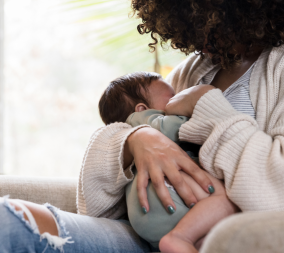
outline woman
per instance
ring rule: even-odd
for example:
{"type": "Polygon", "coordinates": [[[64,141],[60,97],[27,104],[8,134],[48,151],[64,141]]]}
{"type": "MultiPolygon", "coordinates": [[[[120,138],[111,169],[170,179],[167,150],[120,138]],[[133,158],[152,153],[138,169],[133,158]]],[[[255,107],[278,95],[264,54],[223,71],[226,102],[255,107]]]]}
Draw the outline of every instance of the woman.
{"type": "MultiPolygon", "coordinates": [[[[283,67],[284,45],[284,2],[277,0],[216,0],[206,1],[196,0],[184,1],[132,0],[132,6],[143,22],[137,28],[142,33],[159,34],[162,41],[170,41],[172,46],[186,53],[196,51],[198,55],[192,55],[172,72],[168,79],[177,92],[202,83],[211,84],[218,88],[210,91],[196,87],[174,97],[166,110],[175,114],[175,108],[184,109],[184,114],[193,117],[180,128],[180,139],[203,145],[199,154],[200,161],[203,168],[216,177],[225,180],[225,185],[228,196],[243,211],[283,210],[284,166],[283,152],[284,142],[284,80],[283,67]],[[230,87],[236,88],[231,92],[231,105],[225,98],[223,92],[227,92],[230,87]]],[[[182,153],[178,146],[158,132],[146,126],[132,128],[124,123],[115,123],[97,130],[92,137],[85,155],[78,186],[78,212],[87,216],[81,216],[58,211],[49,206],[45,207],[25,202],[6,200],[5,204],[1,204],[1,227],[6,226],[6,230],[1,230],[0,243],[10,251],[16,237],[21,247],[36,247],[43,251],[46,245],[46,252],[53,252],[51,245],[58,249],[63,248],[67,252],[122,252],[149,251],[149,246],[138,238],[128,225],[122,222],[93,218],[88,216],[117,219],[125,214],[124,186],[132,180],[131,164],[134,159],[138,172],[138,192],[141,208],[150,209],[145,190],[150,177],[165,208],[175,207],[164,184],[165,175],[188,205],[197,201],[189,186],[184,181],[178,170],[183,170],[191,176],[208,192],[213,185],[201,169],[182,153]],[[24,209],[25,213],[30,215],[22,217],[24,222],[17,220],[12,214],[14,206],[17,210],[24,209]],[[57,228],[49,209],[53,213],[56,219],[65,221],[70,239],[59,224],[57,228]],[[25,228],[25,219],[38,226],[38,231],[25,228]],[[59,235],[66,239],[57,240],[59,235]],[[35,223],[31,222],[33,215],[35,223]]]]}

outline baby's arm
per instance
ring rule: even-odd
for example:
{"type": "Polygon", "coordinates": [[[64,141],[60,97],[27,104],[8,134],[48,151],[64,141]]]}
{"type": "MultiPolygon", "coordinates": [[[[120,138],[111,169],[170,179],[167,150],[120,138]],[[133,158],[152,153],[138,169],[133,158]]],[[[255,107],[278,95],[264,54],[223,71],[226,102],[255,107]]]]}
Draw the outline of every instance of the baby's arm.
{"type": "Polygon", "coordinates": [[[156,129],[175,142],[179,141],[178,136],[179,129],[183,123],[185,123],[188,119],[187,117],[183,116],[174,116],[176,115],[165,116],[164,112],[159,110],[150,109],[141,112],[137,112],[133,113],[127,118],[126,123],[127,123],[134,127],[139,125],[146,124],[147,124],[156,129]]]}
{"type": "Polygon", "coordinates": [[[192,115],[194,108],[201,97],[210,90],[215,89],[215,87],[211,85],[203,84],[199,85],[188,88],[180,92],[170,99],[165,109],[167,115],[181,115],[189,117],[192,115]]]}
{"type": "Polygon", "coordinates": [[[185,173],[181,172],[187,183],[190,184],[191,188],[198,200],[197,204],[179,221],[175,228],[162,238],[160,242],[159,247],[162,252],[188,252],[192,253],[197,251],[194,246],[197,241],[205,236],[216,223],[228,216],[238,211],[238,208],[228,199],[222,182],[207,173],[207,175],[212,181],[215,188],[215,192],[209,196],[203,190],[190,176],[185,173]]]}

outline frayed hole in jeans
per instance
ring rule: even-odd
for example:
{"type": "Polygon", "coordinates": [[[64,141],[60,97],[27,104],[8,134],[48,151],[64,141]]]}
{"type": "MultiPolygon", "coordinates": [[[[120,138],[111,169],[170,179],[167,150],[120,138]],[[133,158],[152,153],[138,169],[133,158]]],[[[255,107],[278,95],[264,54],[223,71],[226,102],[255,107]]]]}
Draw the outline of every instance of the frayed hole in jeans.
{"type": "Polygon", "coordinates": [[[13,205],[8,201],[9,197],[9,196],[3,196],[4,206],[6,206],[10,212],[11,212],[25,224],[28,229],[35,233],[39,234],[37,225],[35,224],[32,225],[28,219],[27,221],[24,217],[24,211],[22,210],[16,210],[15,206],[13,205]]]}
{"type": "Polygon", "coordinates": [[[73,243],[75,242],[70,240],[73,238],[66,236],[70,233],[67,232],[63,223],[60,219],[56,211],[57,211],[55,207],[51,206],[48,204],[49,206],[45,205],[52,215],[56,224],[59,236],[51,235],[50,233],[46,232],[45,232],[41,234],[40,235],[38,227],[32,214],[27,207],[20,202],[16,200],[8,200],[9,196],[4,196],[3,198],[4,204],[8,209],[10,211],[24,223],[28,229],[32,231],[34,234],[38,234],[40,237],[40,241],[46,239],[47,243],[43,253],[47,250],[49,244],[54,250],[60,249],[59,250],[60,252],[64,252],[63,246],[67,243],[73,243]],[[16,209],[13,204],[17,205],[22,210],[16,210],[16,209]],[[28,220],[25,219],[24,214],[25,213],[28,219],[28,220]]]}

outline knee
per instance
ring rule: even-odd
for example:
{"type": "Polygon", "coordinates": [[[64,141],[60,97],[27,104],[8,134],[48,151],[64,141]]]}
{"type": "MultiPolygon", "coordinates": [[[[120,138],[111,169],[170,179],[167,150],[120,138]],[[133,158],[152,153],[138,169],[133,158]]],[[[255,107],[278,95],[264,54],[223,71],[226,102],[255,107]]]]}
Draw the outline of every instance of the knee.
{"type": "Polygon", "coordinates": [[[24,219],[28,221],[32,227],[37,227],[38,229],[39,234],[48,233],[52,235],[58,236],[59,234],[56,221],[52,213],[45,206],[21,200],[10,200],[9,198],[8,202],[14,207],[16,211],[23,211],[23,213],[24,219]]]}
{"type": "Polygon", "coordinates": [[[14,252],[14,248],[21,248],[26,252],[34,252],[33,248],[42,249],[49,247],[63,251],[63,246],[67,243],[75,243],[69,239],[71,238],[62,226],[61,223],[60,229],[57,220],[47,207],[29,202],[20,200],[11,200],[5,197],[0,199],[0,228],[6,228],[0,231],[0,241],[1,249],[5,249],[4,252],[14,252]]]}

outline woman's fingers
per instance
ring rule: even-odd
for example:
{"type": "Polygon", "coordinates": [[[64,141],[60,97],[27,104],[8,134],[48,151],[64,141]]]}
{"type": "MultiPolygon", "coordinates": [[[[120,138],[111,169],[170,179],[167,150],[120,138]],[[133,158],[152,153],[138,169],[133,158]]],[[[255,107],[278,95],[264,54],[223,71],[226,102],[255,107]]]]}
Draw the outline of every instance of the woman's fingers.
{"type": "MultiPolygon", "coordinates": [[[[147,189],[148,181],[150,178],[158,196],[166,210],[170,213],[174,212],[176,207],[166,186],[165,185],[165,176],[167,177],[180,196],[188,206],[190,206],[197,201],[189,185],[184,180],[180,173],[181,170],[193,177],[202,187],[208,193],[208,186],[212,186],[211,182],[204,173],[187,155],[180,147],[155,129],[147,128],[143,128],[136,131],[128,137],[129,147],[129,151],[134,158],[138,174],[137,175],[137,187],[139,202],[144,213],[148,212],[150,208],[147,197],[147,189]]],[[[211,193],[213,188],[211,187],[211,193]]]]}
{"type": "Polygon", "coordinates": [[[143,213],[145,213],[149,212],[149,205],[147,197],[147,188],[149,180],[149,176],[147,170],[142,170],[142,169],[138,171],[137,176],[137,189],[140,206],[141,206],[143,213]]]}
{"type": "Polygon", "coordinates": [[[187,155],[179,159],[179,165],[182,170],[193,178],[204,190],[206,192],[210,194],[214,193],[215,190],[212,182],[206,175],[204,171],[190,158],[187,155]]]}
{"type": "MultiPolygon", "coordinates": [[[[166,186],[165,187],[165,182],[163,173],[157,168],[157,170],[152,170],[152,175],[150,175],[152,184],[158,196],[166,210],[170,213],[174,213],[176,209],[176,207],[172,199],[166,186]]],[[[139,202],[141,206],[143,213],[147,213],[150,209],[147,197],[147,188],[149,180],[149,176],[147,170],[142,170],[144,169],[139,168],[139,172],[137,174],[137,187],[139,202]]]]}
{"type": "Polygon", "coordinates": [[[152,184],[155,189],[155,190],[165,209],[171,214],[172,214],[175,212],[176,208],[175,204],[172,199],[168,189],[165,185],[165,182],[164,175],[161,170],[157,169],[154,173],[150,175],[151,177],[152,184]]]}
{"type": "Polygon", "coordinates": [[[185,181],[180,172],[176,169],[174,170],[172,169],[170,174],[168,175],[167,176],[169,180],[179,195],[183,200],[188,207],[192,206],[193,203],[194,205],[197,201],[197,200],[190,187],[185,181]]]}

